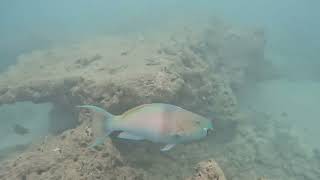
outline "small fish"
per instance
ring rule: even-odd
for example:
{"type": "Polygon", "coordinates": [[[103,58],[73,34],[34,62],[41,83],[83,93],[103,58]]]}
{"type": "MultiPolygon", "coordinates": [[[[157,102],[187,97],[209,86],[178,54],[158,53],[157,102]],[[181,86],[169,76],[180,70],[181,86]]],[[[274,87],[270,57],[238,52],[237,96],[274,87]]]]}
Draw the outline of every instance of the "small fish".
{"type": "Polygon", "coordinates": [[[28,134],[30,132],[29,129],[26,128],[18,124],[16,124],[13,126],[13,130],[16,134],[23,135],[28,134]]]}
{"type": "Polygon", "coordinates": [[[138,106],[127,111],[121,115],[113,115],[103,109],[96,106],[88,105],[76,106],[80,108],[87,108],[103,114],[104,118],[99,121],[93,120],[98,123],[93,123],[93,130],[97,135],[96,142],[89,147],[93,147],[102,143],[108,135],[114,131],[122,131],[117,137],[119,138],[133,140],[148,140],[152,142],[167,144],[160,151],[167,151],[174,147],[177,144],[186,143],[201,139],[207,136],[210,131],[214,129],[211,120],[176,106],[168,104],[156,103],[151,104],[146,104],[138,106]]]}

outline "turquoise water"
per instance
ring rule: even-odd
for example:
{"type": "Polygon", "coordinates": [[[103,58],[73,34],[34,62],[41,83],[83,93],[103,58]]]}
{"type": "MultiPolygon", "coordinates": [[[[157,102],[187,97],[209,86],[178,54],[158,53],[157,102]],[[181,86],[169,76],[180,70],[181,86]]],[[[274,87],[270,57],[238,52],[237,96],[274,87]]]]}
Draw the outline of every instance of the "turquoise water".
{"type": "MultiPolygon", "coordinates": [[[[100,1],[72,0],[42,1],[32,0],[26,1],[10,0],[1,0],[0,5],[0,71],[5,72],[10,65],[14,66],[19,56],[30,53],[35,50],[48,49],[55,47],[63,47],[67,44],[93,39],[100,36],[113,35],[125,37],[129,34],[140,34],[164,31],[169,34],[171,30],[188,23],[190,31],[197,29],[198,24],[205,23],[213,17],[218,17],[235,27],[255,27],[263,29],[265,33],[266,45],[264,51],[265,59],[272,64],[278,76],[269,80],[248,83],[235,93],[239,102],[241,111],[253,113],[253,117],[245,126],[249,127],[264,124],[276,124],[281,127],[279,131],[288,131],[295,144],[309,155],[315,152],[319,152],[320,147],[319,136],[320,123],[319,118],[320,96],[320,58],[319,51],[320,47],[319,34],[320,30],[319,13],[320,2],[315,0],[303,1],[294,0],[278,1],[268,1],[240,0],[242,1],[214,0],[184,1],[180,0],[150,1],[145,0],[137,1],[100,1]]],[[[38,140],[55,131],[55,133],[74,127],[74,121],[63,127],[64,125],[50,125],[50,112],[52,105],[42,103],[21,102],[13,104],[0,106],[0,152],[17,145],[24,145],[38,140]],[[16,123],[30,130],[28,134],[24,136],[19,135],[11,129],[16,123]]],[[[240,175],[243,171],[235,165],[229,169],[232,160],[220,158],[224,156],[223,149],[232,146],[224,141],[223,135],[219,134],[221,139],[209,140],[210,157],[217,160],[225,170],[225,174],[231,179],[238,175],[238,179],[258,179],[251,171],[262,176],[279,179],[289,178],[273,169],[264,172],[260,169],[277,166],[273,164],[260,164],[258,168],[246,172],[248,176],[240,175]],[[222,148],[215,149],[218,144],[222,148]]],[[[320,175],[313,171],[309,177],[295,174],[288,170],[287,174],[290,174],[297,179],[314,179],[320,175]]],[[[251,154],[243,147],[235,150],[234,154],[251,154]]],[[[67,112],[59,118],[71,119],[74,117],[67,112]]],[[[282,141],[284,147],[289,151],[292,147],[282,141]]],[[[268,137],[271,144],[277,144],[274,139],[268,137]]],[[[196,152],[191,152],[192,156],[201,156],[196,152]]],[[[0,159],[8,154],[0,154],[0,159]]],[[[259,136],[255,138],[259,145],[259,136]]],[[[282,162],[285,166],[287,162],[282,162]]]]}

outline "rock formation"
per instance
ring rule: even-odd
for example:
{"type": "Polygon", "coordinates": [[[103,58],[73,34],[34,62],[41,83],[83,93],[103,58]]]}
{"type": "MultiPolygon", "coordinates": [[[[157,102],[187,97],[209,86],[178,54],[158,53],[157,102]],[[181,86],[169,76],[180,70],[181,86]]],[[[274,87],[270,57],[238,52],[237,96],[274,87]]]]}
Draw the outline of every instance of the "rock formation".
{"type": "MultiPolygon", "coordinates": [[[[159,33],[155,36],[146,34],[143,38],[129,37],[101,37],[68,46],[44,50],[35,51],[19,56],[17,64],[11,67],[4,73],[0,74],[0,104],[10,104],[22,101],[31,101],[35,103],[51,102],[54,108],[50,114],[53,127],[51,131],[54,135],[30,147],[16,158],[10,158],[0,165],[0,179],[145,179],[181,179],[191,175],[191,169],[198,161],[199,154],[206,155],[205,159],[214,158],[225,169],[232,167],[227,170],[228,174],[246,160],[246,156],[233,157],[231,152],[235,150],[238,144],[234,140],[244,134],[245,130],[236,136],[238,120],[237,101],[234,91],[245,83],[253,73],[258,77],[264,77],[257,69],[262,68],[267,64],[264,58],[264,36],[262,30],[241,30],[222,24],[212,24],[214,25],[193,31],[185,29],[176,34],[159,33]],[[212,117],[216,130],[215,138],[211,136],[208,141],[178,146],[177,151],[164,155],[159,153],[158,146],[144,142],[138,143],[122,142],[115,139],[109,139],[98,151],[92,151],[87,148],[88,144],[93,140],[90,128],[90,116],[84,112],[80,114],[74,107],[80,104],[88,104],[97,105],[115,114],[119,114],[130,108],[144,103],[161,102],[174,104],[208,117],[212,117]],[[216,152],[211,150],[210,143],[221,147],[216,152]],[[58,129],[65,124],[70,124],[70,130],[58,129]],[[215,157],[219,151],[225,151],[228,156],[221,156],[215,157]],[[61,118],[61,111],[67,112],[69,118],[61,118]],[[231,161],[225,162],[230,156],[231,161]],[[221,145],[222,140],[226,146],[221,145]]],[[[205,161],[196,167],[196,173],[190,179],[200,179],[199,175],[208,179],[225,179],[223,173],[214,161],[205,161]]]]}
{"type": "Polygon", "coordinates": [[[213,160],[209,160],[207,161],[199,162],[195,169],[195,174],[189,178],[185,179],[188,180],[226,180],[226,179],[223,172],[216,162],[213,160]]]}

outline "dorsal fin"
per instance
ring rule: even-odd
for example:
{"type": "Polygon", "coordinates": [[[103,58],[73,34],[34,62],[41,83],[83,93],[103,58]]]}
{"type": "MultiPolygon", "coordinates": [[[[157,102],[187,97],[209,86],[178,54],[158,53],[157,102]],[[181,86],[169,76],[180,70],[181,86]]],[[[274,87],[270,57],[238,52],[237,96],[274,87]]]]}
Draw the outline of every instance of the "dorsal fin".
{"type": "Polygon", "coordinates": [[[142,108],[146,106],[149,106],[151,104],[143,104],[141,105],[140,105],[131,109],[130,109],[122,114],[121,117],[124,118],[130,114],[137,111],[142,108]]]}

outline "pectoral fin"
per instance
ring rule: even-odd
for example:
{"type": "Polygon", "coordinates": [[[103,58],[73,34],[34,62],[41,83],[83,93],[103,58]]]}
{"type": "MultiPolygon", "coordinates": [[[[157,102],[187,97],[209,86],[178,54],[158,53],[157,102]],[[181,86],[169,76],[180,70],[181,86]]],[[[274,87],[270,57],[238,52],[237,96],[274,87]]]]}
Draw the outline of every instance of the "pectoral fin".
{"type": "Polygon", "coordinates": [[[174,144],[167,144],[166,146],[161,149],[161,151],[168,151],[174,147],[176,145],[174,144]]]}
{"type": "Polygon", "coordinates": [[[124,132],[121,132],[117,137],[119,138],[133,140],[143,140],[144,138],[128,133],[124,132]]]}

